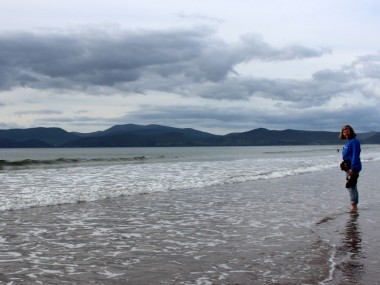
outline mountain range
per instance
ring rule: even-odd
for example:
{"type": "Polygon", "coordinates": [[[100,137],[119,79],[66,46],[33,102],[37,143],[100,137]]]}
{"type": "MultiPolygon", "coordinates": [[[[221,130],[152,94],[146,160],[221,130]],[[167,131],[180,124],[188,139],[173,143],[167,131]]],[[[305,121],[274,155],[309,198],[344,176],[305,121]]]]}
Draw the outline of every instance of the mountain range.
{"type": "MultiPolygon", "coordinates": [[[[276,145],[333,145],[342,144],[338,137],[339,132],[293,130],[289,129],[285,130],[270,130],[263,128],[254,129],[246,132],[236,133],[232,133],[225,135],[216,135],[189,128],[178,128],[153,124],[147,125],[126,124],[124,125],[117,125],[103,131],[87,133],[68,132],[60,128],[46,128],[40,127],[36,128],[0,130],[0,148],[36,148],[59,147],[159,147],[182,146],[253,146],[276,145]]],[[[358,137],[363,144],[380,144],[380,132],[358,133],[358,137]]]]}

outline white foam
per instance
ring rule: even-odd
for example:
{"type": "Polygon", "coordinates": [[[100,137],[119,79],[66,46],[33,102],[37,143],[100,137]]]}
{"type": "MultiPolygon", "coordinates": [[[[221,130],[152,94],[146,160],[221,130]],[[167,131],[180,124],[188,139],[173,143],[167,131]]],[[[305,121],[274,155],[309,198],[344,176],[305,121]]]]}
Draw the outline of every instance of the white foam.
{"type": "MultiPolygon", "coordinates": [[[[91,201],[125,195],[132,195],[144,193],[155,193],[205,187],[233,183],[241,183],[249,181],[271,179],[316,172],[337,167],[341,159],[339,155],[335,154],[322,155],[318,156],[302,152],[302,156],[298,155],[293,157],[294,153],[276,154],[261,155],[257,158],[251,157],[226,160],[219,160],[210,155],[209,160],[204,158],[199,161],[192,161],[188,159],[170,160],[166,162],[157,162],[92,166],[84,166],[50,169],[29,169],[13,171],[0,171],[0,198],[2,202],[0,210],[4,210],[70,203],[76,203],[80,201],[91,201]]],[[[363,162],[379,160],[380,155],[374,150],[372,153],[363,153],[363,162]]]]}
{"type": "Polygon", "coordinates": [[[335,260],[336,254],[336,246],[334,245],[330,256],[328,260],[329,262],[329,273],[328,277],[324,280],[318,283],[320,285],[324,285],[330,283],[333,279],[334,272],[337,264],[336,264],[335,260]]]}
{"type": "Polygon", "coordinates": [[[104,275],[108,278],[113,278],[115,277],[124,275],[126,273],[116,273],[105,270],[104,272],[99,272],[99,274],[104,275]]]}

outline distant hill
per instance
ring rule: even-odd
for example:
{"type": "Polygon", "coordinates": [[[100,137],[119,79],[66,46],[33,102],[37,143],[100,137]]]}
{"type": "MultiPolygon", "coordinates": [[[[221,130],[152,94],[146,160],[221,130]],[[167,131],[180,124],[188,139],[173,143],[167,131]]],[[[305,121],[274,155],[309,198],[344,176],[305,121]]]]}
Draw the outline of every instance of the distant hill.
{"type": "MultiPolygon", "coordinates": [[[[362,139],[366,142],[364,143],[373,144],[379,144],[380,142],[380,133],[372,132],[371,131],[371,136],[365,136],[365,139],[362,139]]],[[[361,134],[359,134],[358,136],[360,139],[361,135],[361,134]]]]}
{"type": "MultiPolygon", "coordinates": [[[[143,125],[128,124],[124,125],[116,125],[106,130],[89,133],[68,132],[59,128],[41,128],[19,129],[0,130],[0,148],[39,147],[157,147],[180,146],[253,146],[276,145],[334,145],[344,143],[338,138],[339,132],[293,130],[289,129],[285,130],[269,130],[264,128],[260,128],[240,133],[232,133],[222,136],[200,131],[190,128],[178,128],[153,124],[149,125],[143,125]]],[[[358,136],[362,144],[380,144],[380,132],[359,133],[358,136]]]]}
{"type": "Polygon", "coordinates": [[[69,142],[63,145],[65,147],[151,147],[174,146],[201,146],[210,145],[207,141],[208,139],[217,138],[220,136],[188,128],[183,129],[157,125],[152,125],[142,126],[129,124],[127,125],[118,125],[106,130],[102,132],[97,132],[95,136],[84,137],[74,141],[69,142]]]}
{"type": "Polygon", "coordinates": [[[155,136],[164,134],[169,133],[177,133],[182,134],[191,138],[207,138],[214,137],[217,136],[209,133],[196,130],[190,128],[186,128],[182,129],[173,127],[164,126],[152,124],[143,126],[139,125],[131,124],[124,125],[117,125],[110,128],[102,132],[98,133],[99,136],[103,136],[121,134],[126,134],[126,133],[130,134],[150,136],[155,136]]]}
{"type": "Polygon", "coordinates": [[[0,139],[6,139],[12,141],[16,144],[24,143],[29,140],[37,140],[42,142],[46,144],[51,147],[57,146],[61,146],[61,145],[74,140],[78,139],[78,136],[59,128],[46,128],[38,127],[40,128],[18,129],[0,130],[0,139]]]}
{"type": "Polygon", "coordinates": [[[226,135],[225,138],[229,140],[234,144],[243,145],[313,145],[338,144],[342,142],[338,139],[339,133],[335,132],[315,131],[285,130],[280,131],[274,130],[270,130],[263,128],[259,128],[251,131],[240,133],[235,133],[226,135]]]}
{"type": "Polygon", "coordinates": [[[0,138],[0,148],[43,148],[52,147],[52,146],[46,143],[39,140],[33,140],[19,141],[15,141],[7,139],[0,138]]]}

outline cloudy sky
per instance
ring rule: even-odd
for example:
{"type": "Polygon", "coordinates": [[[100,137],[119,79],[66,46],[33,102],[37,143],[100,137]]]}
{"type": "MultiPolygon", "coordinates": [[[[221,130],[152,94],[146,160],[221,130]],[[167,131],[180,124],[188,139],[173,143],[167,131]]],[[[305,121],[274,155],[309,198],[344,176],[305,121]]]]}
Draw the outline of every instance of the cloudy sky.
{"type": "Polygon", "coordinates": [[[183,128],[189,127],[217,134],[245,131],[261,127],[280,130],[289,128],[294,129],[339,131],[342,125],[349,123],[358,131],[380,131],[380,1],[374,0],[187,0],[134,1],[124,0],[67,0],[63,1],[41,0],[0,0],[0,129],[39,127],[60,127],[68,131],[88,132],[106,129],[116,124],[159,124],[183,128]]]}

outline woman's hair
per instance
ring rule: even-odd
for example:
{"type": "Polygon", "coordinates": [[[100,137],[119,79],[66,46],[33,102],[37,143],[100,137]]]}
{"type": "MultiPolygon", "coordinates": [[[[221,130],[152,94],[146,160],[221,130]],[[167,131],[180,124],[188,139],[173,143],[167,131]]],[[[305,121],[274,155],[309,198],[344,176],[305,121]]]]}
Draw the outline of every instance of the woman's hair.
{"type": "Polygon", "coordinates": [[[350,136],[349,138],[351,139],[356,137],[356,134],[352,127],[350,125],[347,125],[343,126],[339,136],[340,139],[344,140],[346,138],[343,135],[343,131],[347,129],[351,130],[350,131],[350,136]]]}

